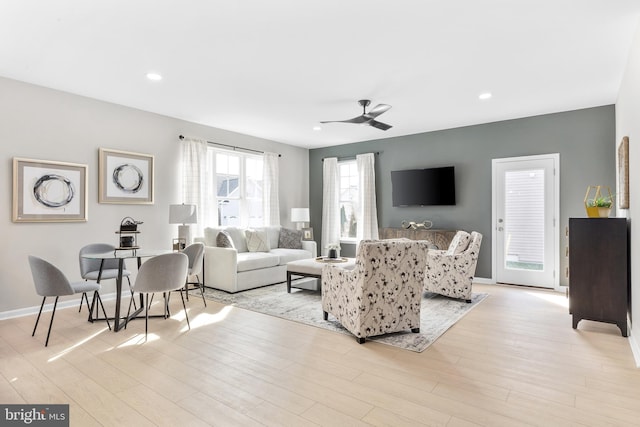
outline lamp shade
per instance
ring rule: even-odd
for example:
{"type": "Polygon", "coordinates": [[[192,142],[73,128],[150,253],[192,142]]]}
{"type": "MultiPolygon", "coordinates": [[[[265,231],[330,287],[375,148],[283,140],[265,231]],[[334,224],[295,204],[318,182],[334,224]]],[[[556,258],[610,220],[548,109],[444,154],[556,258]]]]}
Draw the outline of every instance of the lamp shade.
{"type": "Polygon", "coordinates": [[[309,209],[307,208],[292,208],[291,211],[291,221],[294,222],[308,222],[310,219],[309,209]]]}
{"type": "Polygon", "coordinates": [[[192,204],[174,204],[169,206],[170,207],[169,216],[169,224],[193,224],[197,223],[197,206],[192,204]]]}

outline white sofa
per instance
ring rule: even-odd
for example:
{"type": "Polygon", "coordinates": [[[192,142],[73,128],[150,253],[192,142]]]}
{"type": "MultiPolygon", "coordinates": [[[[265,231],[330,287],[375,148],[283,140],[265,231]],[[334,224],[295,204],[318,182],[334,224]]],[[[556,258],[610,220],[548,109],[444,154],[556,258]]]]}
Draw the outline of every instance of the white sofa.
{"type": "Polygon", "coordinates": [[[265,230],[268,236],[269,250],[261,252],[249,252],[247,245],[245,229],[232,227],[205,228],[205,237],[195,239],[205,244],[204,267],[204,282],[205,286],[222,290],[232,293],[286,281],[286,264],[291,261],[317,257],[316,241],[302,241],[302,249],[279,248],[280,227],[256,227],[255,230],[265,230]],[[233,242],[234,248],[217,247],[216,240],[218,233],[224,229],[233,242]]]}

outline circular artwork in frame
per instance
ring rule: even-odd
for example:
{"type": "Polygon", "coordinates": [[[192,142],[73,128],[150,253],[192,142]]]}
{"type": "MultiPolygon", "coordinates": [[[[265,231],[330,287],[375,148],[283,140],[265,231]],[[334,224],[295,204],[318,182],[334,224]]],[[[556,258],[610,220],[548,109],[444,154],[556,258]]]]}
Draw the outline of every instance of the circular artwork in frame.
{"type": "Polygon", "coordinates": [[[154,204],[154,155],[101,148],[99,148],[99,203],[125,204],[154,204]]]}
{"type": "Polygon", "coordinates": [[[13,162],[13,195],[12,218],[13,222],[80,222],[87,221],[88,202],[87,197],[87,165],[56,161],[30,159],[14,157],[13,162]]]}

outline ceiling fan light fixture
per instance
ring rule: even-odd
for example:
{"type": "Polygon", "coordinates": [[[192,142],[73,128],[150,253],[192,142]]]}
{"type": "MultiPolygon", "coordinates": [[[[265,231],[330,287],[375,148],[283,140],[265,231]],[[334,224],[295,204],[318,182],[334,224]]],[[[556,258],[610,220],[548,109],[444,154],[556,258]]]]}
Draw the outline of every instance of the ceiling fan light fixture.
{"type": "Polygon", "coordinates": [[[314,131],[320,131],[323,129],[319,126],[315,126],[311,129],[314,131]]]}
{"type": "Polygon", "coordinates": [[[478,96],[479,100],[487,100],[492,98],[492,93],[490,92],[486,92],[482,93],[478,96]]]}
{"type": "Polygon", "coordinates": [[[358,101],[359,105],[364,109],[361,115],[347,120],[342,120],[322,121],[319,123],[344,123],[359,124],[363,126],[371,126],[384,131],[389,129],[393,126],[374,120],[379,116],[391,108],[391,106],[386,104],[379,104],[367,112],[366,107],[370,105],[371,101],[369,100],[363,99],[358,101]]]}

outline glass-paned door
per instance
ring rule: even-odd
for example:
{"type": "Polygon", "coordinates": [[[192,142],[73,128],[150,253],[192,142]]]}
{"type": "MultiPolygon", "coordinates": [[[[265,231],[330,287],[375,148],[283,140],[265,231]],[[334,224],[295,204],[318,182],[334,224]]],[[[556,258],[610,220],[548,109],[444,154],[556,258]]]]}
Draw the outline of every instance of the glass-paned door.
{"type": "Polygon", "coordinates": [[[557,236],[555,224],[557,196],[555,189],[555,161],[554,157],[532,156],[522,158],[496,159],[493,164],[495,216],[495,264],[496,282],[504,283],[554,288],[555,284],[555,273],[557,262],[556,244],[557,236]]]}

